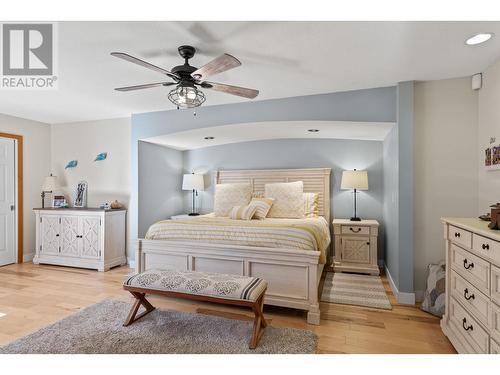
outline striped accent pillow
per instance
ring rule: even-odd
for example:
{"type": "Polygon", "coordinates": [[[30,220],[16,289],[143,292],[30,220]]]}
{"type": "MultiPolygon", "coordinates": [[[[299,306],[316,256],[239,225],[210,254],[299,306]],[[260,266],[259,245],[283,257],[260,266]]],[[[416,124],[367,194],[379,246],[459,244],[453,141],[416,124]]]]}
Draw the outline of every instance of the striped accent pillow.
{"type": "Polygon", "coordinates": [[[229,214],[229,218],[235,220],[251,220],[255,213],[257,209],[257,206],[253,205],[247,205],[245,206],[235,206],[230,210],[229,214]]]}
{"type": "Polygon", "coordinates": [[[258,207],[257,208],[254,217],[260,220],[261,220],[265,219],[268,213],[271,208],[274,201],[274,198],[254,197],[251,201],[249,205],[258,207]]]}
{"type": "Polygon", "coordinates": [[[304,214],[306,218],[314,217],[318,217],[319,215],[318,202],[319,198],[319,194],[317,193],[303,193],[304,201],[304,214]]]}

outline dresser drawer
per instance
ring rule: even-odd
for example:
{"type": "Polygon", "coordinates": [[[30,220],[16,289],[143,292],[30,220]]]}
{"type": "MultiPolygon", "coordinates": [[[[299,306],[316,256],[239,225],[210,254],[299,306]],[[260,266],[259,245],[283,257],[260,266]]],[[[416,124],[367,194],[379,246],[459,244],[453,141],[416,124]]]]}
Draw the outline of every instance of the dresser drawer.
{"type": "Polygon", "coordinates": [[[500,342],[500,307],[498,306],[494,303],[492,303],[491,306],[491,317],[490,332],[492,337],[498,342],[500,342]]]}
{"type": "Polygon", "coordinates": [[[451,263],[454,270],[486,295],[489,295],[490,279],[490,263],[453,244],[451,246],[451,263]]]}
{"type": "Polygon", "coordinates": [[[492,300],[498,304],[500,307],[500,268],[497,267],[493,265],[491,265],[491,293],[490,295],[492,300]]]}
{"type": "Polygon", "coordinates": [[[472,249],[479,254],[487,258],[500,263],[500,242],[495,241],[477,234],[473,234],[472,249]]]}
{"type": "Polygon", "coordinates": [[[341,233],[345,235],[345,234],[356,235],[365,235],[365,236],[370,234],[370,227],[366,226],[359,226],[353,225],[345,226],[345,225],[341,227],[341,233]]]}
{"type": "Polygon", "coordinates": [[[500,354],[500,346],[494,339],[490,339],[490,354],[500,354]]]}
{"type": "Polygon", "coordinates": [[[478,353],[489,353],[489,345],[490,337],[485,329],[452,297],[450,300],[450,320],[454,327],[467,341],[471,346],[475,348],[478,353]]]}
{"type": "Polygon", "coordinates": [[[472,233],[466,230],[450,225],[449,224],[449,229],[448,236],[449,240],[450,240],[465,247],[470,248],[472,247],[472,233]]]}
{"type": "Polygon", "coordinates": [[[451,291],[454,298],[462,304],[475,317],[486,326],[488,326],[490,321],[490,299],[453,270],[451,273],[451,291]]]}

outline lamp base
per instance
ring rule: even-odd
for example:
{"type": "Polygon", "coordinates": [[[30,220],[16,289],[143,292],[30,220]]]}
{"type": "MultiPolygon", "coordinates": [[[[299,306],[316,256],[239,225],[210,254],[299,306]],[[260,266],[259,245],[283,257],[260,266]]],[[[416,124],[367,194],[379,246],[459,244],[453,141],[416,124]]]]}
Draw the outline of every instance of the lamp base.
{"type": "Polygon", "coordinates": [[[198,216],[201,214],[197,213],[189,213],[188,216],[198,216]]]}
{"type": "Polygon", "coordinates": [[[351,216],[350,221],[361,221],[362,219],[358,217],[352,217],[351,216]]]}

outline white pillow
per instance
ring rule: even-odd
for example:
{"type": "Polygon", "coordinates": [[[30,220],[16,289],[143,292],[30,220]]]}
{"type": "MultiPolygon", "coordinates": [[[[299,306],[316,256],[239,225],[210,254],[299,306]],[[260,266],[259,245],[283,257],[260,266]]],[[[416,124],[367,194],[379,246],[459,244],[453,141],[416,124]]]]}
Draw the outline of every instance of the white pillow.
{"type": "Polygon", "coordinates": [[[217,184],[215,188],[214,207],[214,215],[220,217],[228,217],[231,210],[234,206],[244,206],[249,204],[252,192],[252,186],[248,183],[230,183],[226,184],[217,184]]]}
{"type": "Polygon", "coordinates": [[[304,201],[304,206],[305,204],[304,211],[305,217],[309,218],[310,217],[318,217],[319,213],[319,209],[318,205],[319,195],[318,193],[303,193],[304,201]]]}
{"type": "Polygon", "coordinates": [[[267,216],[277,218],[304,218],[304,212],[303,181],[295,181],[297,182],[283,183],[274,183],[265,185],[265,198],[272,198],[275,200],[267,216]]]}

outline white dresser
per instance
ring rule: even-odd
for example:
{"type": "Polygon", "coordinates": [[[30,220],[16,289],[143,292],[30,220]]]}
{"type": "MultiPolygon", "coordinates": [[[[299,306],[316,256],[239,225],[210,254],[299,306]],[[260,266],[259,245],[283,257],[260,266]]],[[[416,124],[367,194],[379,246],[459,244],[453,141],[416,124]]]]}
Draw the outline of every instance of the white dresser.
{"type": "Polygon", "coordinates": [[[95,269],[102,271],[106,271],[115,266],[126,264],[125,248],[126,218],[126,209],[110,210],[88,208],[84,209],[75,208],[61,209],[45,208],[47,209],[34,209],[36,217],[36,253],[32,263],[37,264],[41,263],[95,269]]]}
{"type": "Polygon", "coordinates": [[[500,353],[500,231],[488,229],[488,223],[475,218],[443,218],[444,230],[444,235],[446,242],[446,310],[441,322],[442,329],[459,353],[500,353]]]}
{"type": "Polygon", "coordinates": [[[377,255],[377,243],[379,223],[375,220],[350,221],[349,219],[334,219],[333,222],[335,250],[335,257],[333,265],[335,272],[349,272],[366,273],[374,275],[379,275],[379,271],[377,255]]]}

